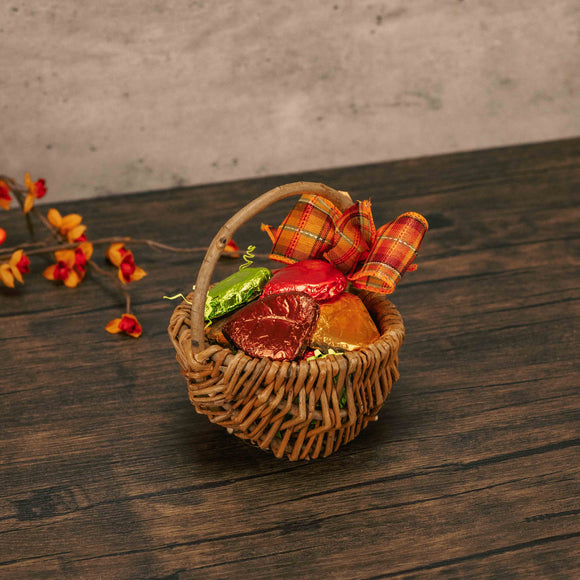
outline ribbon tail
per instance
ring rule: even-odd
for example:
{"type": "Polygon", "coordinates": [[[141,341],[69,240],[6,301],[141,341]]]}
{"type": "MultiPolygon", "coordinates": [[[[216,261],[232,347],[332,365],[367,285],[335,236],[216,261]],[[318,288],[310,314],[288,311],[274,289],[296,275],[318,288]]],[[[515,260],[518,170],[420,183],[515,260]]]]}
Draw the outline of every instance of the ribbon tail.
{"type": "Polygon", "coordinates": [[[428,222],[423,216],[414,212],[407,212],[381,228],[377,232],[376,241],[362,267],[349,277],[355,287],[373,292],[388,294],[392,293],[395,289],[405,271],[413,271],[418,267],[413,263],[424,236],[428,228],[428,222]]]}
{"type": "Polygon", "coordinates": [[[276,236],[272,231],[272,226],[262,223],[261,224],[261,228],[260,226],[261,231],[266,232],[272,243],[273,244],[275,244],[276,240],[276,236]]]}

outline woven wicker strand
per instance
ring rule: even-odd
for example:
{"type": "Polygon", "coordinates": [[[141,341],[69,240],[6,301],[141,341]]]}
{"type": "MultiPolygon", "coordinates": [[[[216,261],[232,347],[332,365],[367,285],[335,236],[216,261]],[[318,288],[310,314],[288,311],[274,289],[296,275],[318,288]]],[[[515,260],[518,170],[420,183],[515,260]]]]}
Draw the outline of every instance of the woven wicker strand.
{"type": "Polygon", "coordinates": [[[169,334],[176,351],[176,357],[187,380],[189,398],[198,413],[207,415],[209,420],[226,428],[231,433],[263,449],[272,451],[276,457],[300,460],[327,456],[356,437],[377,415],[398,376],[398,352],[404,337],[403,321],[395,306],[382,295],[362,291],[357,293],[373,317],[381,333],[380,339],[366,348],[320,359],[284,362],[253,358],[240,351],[234,354],[230,349],[206,344],[203,312],[207,293],[215,266],[226,244],[240,226],[276,200],[304,193],[314,193],[328,199],[342,210],[353,203],[348,195],[318,183],[298,182],[276,188],[257,198],[232,217],[220,230],[211,243],[197,278],[195,289],[187,298],[192,304],[184,302],[175,309],[169,325],[169,334]],[[341,397],[346,399],[346,405],[340,406],[341,397]]]}

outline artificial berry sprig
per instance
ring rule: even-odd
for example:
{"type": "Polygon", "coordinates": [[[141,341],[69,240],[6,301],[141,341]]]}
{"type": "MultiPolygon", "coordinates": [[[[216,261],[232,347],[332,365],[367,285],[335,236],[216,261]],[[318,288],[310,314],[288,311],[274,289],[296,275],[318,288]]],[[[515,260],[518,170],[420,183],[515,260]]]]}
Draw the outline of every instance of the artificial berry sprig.
{"type": "MultiPolygon", "coordinates": [[[[104,329],[113,334],[122,333],[137,338],[143,333],[142,326],[131,311],[131,298],[127,286],[145,277],[147,273],[135,263],[134,254],[126,245],[145,245],[153,249],[175,252],[206,252],[208,247],[178,248],[147,239],[139,239],[123,236],[110,237],[91,240],[87,239],[87,228],[80,214],[61,215],[59,211],[51,207],[45,216],[35,205],[35,201],[45,196],[47,192],[45,179],[34,181],[27,172],[21,185],[8,176],[0,175],[0,208],[8,211],[14,198],[25,218],[31,241],[0,251],[0,283],[13,289],[16,282],[24,284],[23,275],[30,273],[30,256],[53,254],[55,262],[43,270],[43,277],[69,288],[75,288],[84,280],[89,267],[97,274],[112,280],[126,300],[126,311],[122,316],[109,322],[104,329]],[[107,259],[117,270],[116,274],[102,268],[92,259],[95,246],[108,245],[105,255],[107,259]],[[35,228],[38,224],[49,234],[47,239],[37,242],[35,228]]],[[[241,255],[234,241],[230,240],[224,251],[224,256],[237,258],[241,255]]],[[[0,245],[4,243],[7,237],[6,231],[0,227],[0,245]]]]}

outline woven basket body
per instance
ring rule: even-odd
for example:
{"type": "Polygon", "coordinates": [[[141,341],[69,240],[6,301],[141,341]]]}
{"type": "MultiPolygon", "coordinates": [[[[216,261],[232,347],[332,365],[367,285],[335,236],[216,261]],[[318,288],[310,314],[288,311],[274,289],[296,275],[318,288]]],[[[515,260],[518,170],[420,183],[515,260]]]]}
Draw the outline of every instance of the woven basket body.
{"type": "Polygon", "coordinates": [[[236,436],[273,453],[277,457],[286,457],[291,460],[308,459],[329,455],[358,435],[377,415],[398,376],[398,352],[404,337],[404,325],[395,306],[382,295],[362,291],[358,293],[378,326],[381,336],[379,340],[360,350],[313,360],[284,362],[253,358],[240,351],[234,354],[230,349],[205,343],[203,306],[215,264],[233,231],[259,211],[277,199],[307,192],[325,196],[343,209],[353,202],[346,195],[319,184],[296,183],[272,190],[236,214],[218,233],[209,249],[197,279],[196,288],[187,298],[192,304],[184,302],[175,309],[169,325],[169,333],[177,354],[177,359],[187,380],[189,397],[197,412],[208,416],[209,420],[224,427],[236,436]]]}

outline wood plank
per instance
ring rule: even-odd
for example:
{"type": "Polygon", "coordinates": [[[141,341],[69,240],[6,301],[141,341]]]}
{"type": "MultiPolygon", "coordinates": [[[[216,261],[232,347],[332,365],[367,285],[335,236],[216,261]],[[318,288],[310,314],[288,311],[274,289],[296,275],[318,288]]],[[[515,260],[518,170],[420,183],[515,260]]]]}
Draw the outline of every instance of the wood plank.
{"type": "MultiPolygon", "coordinates": [[[[426,214],[432,224],[419,257],[417,272],[407,274],[392,298],[404,316],[407,334],[401,355],[400,376],[379,419],[350,444],[326,460],[292,463],[281,461],[234,438],[194,413],[165,330],[174,305],[162,300],[164,294],[189,289],[204,255],[166,254],[135,246],[136,260],[150,275],[134,287],[133,305],[146,330],[140,340],[108,335],[103,326],[122,312],[123,300],[92,273],[76,290],[55,287],[39,275],[47,262],[37,258],[23,288],[0,290],[0,490],[0,575],[11,578],[49,577],[118,578],[330,577],[335,578],[519,577],[574,578],[579,573],[579,495],[578,296],[580,139],[317,172],[58,205],[61,212],[81,212],[92,238],[115,235],[147,236],[175,246],[205,246],[226,219],[251,198],[280,183],[304,179],[324,182],[362,198],[372,196],[375,219],[386,221],[409,209],[426,214]]],[[[242,247],[254,242],[263,253],[269,246],[255,223],[246,225],[235,237],[242,247]]],[[[26,235],[24,225],[13,226],[12,215],[0,214],[0,222],[15,238],[26,235]]],[[[259,217],[276,225],[292,202],[283,203],[259,217]]],[[[221,279],[240,264],[222,259],[215,275],[221,279]]]]}

